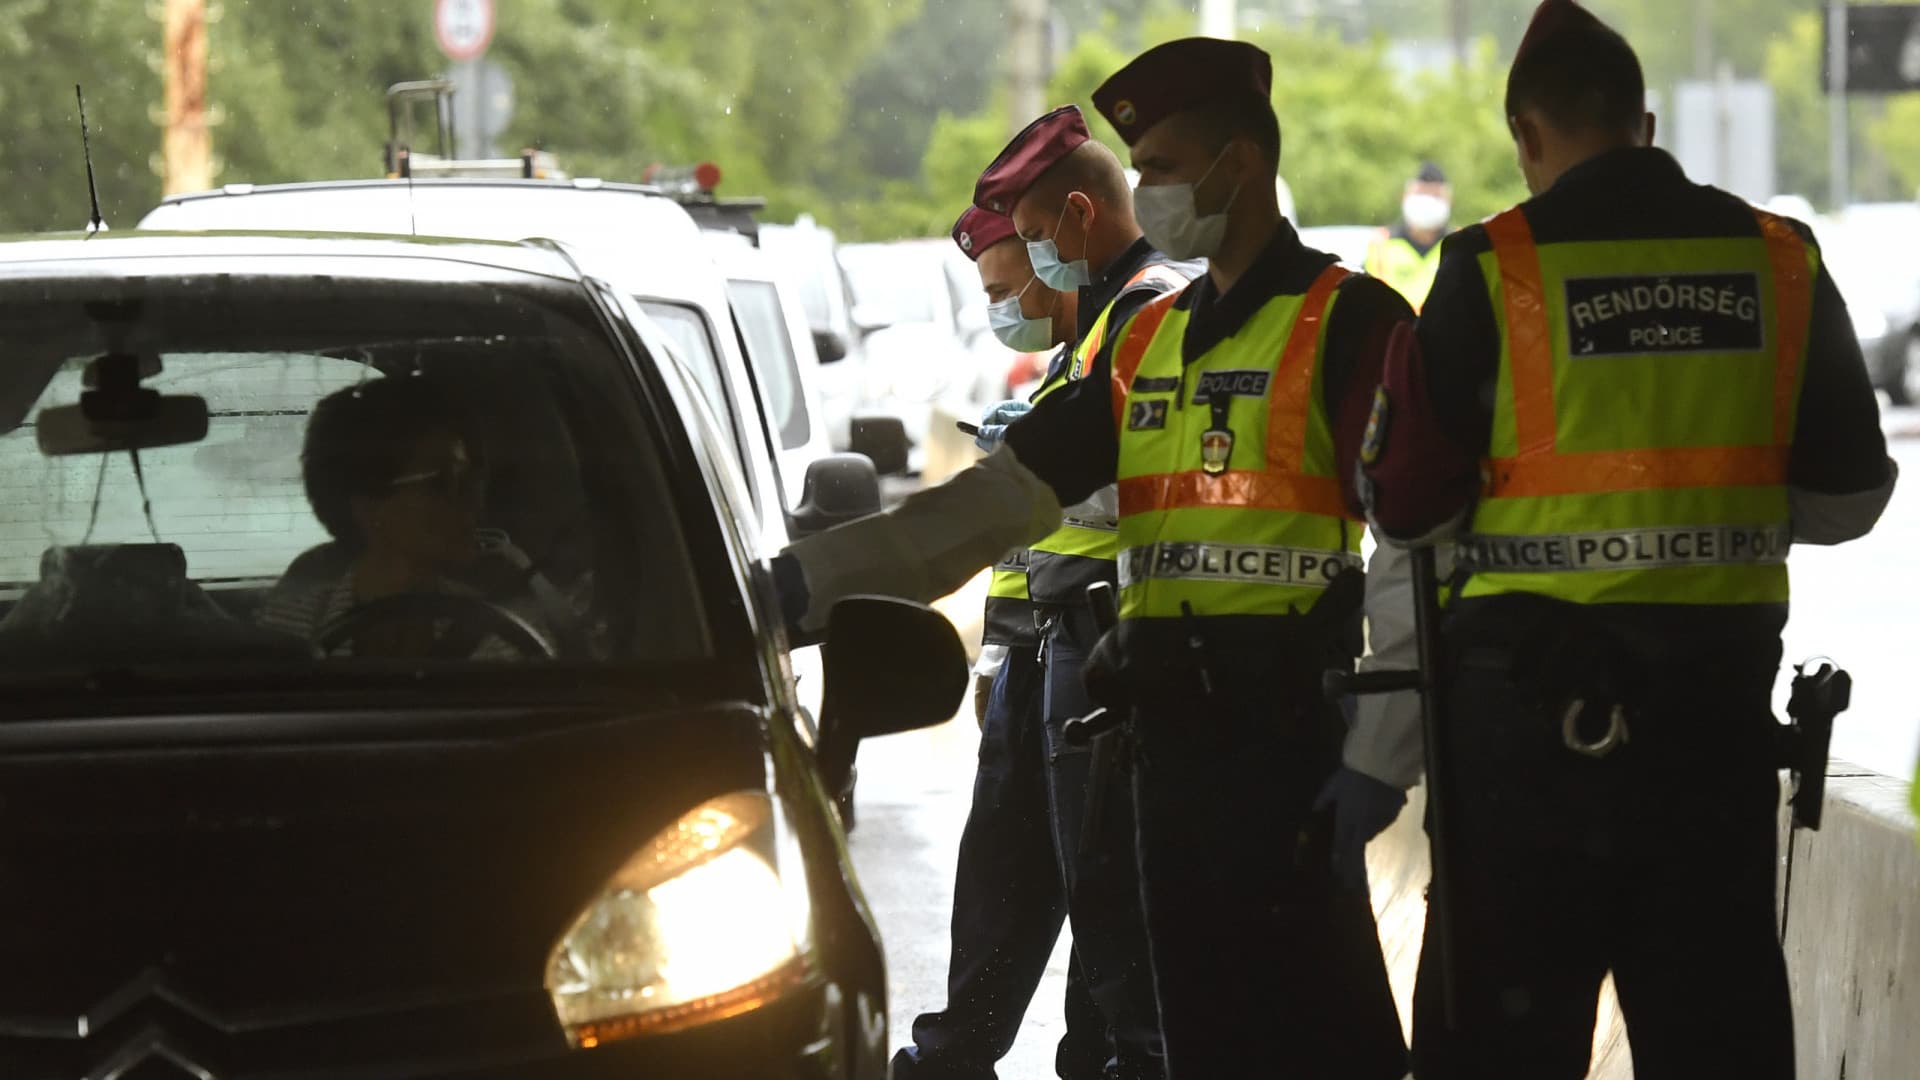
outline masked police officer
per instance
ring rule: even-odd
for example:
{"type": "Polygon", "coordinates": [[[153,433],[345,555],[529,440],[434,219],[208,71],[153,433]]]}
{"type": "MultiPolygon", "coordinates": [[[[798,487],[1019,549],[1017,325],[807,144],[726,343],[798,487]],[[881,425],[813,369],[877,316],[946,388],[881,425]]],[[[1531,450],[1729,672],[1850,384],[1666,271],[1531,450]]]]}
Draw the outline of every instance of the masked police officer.
{"type": "Polygon", "coordinates": [[[1425,162],[1404,189],[1400,221],[1371,241],[1365,261],[1365,271],[1398,290],[1418,313],[1431,287],[1439,264],[1441,242],[1445,237],[1451,213],[1452,191],[1443,171],[1433,162],[1425,162]]]}
{"type": "MultiPolygon", "coordinates": [[[[1113,581],[1117,538],[1117,492],[1110,484],[1066,512],[1064,525],[1023,553],[1027,595],[1041,626],[1046,675],[1044,706],[1047,757],[1053,782],[1055,835],[1068,890],[1075,953],[1114,1036],[1116,1076],[1160,1075],[1158,1024],[1133,847],[1134,825],[1129,784],[1104,777],[1098,806],[1088,800],[1092,756],[1063,737],[1065,723],[1092,710],[1082,679],[1083,663],[1098,638],[1086,599],[1089,584],[1113,581]],[[1100,816],[1089,828],[1086,812],[1100,816]]],[[[1078,108],[1066,105],[1036,120],[1014,138],[983,173],[975,189],[975,204],[989,212],[1010,214],[1038,278],[1051,288],[1074,293],[1079,317],[1074,346],[1050,372],[1036,402],[1085,378],[1111,329],[1123,323],[1152,298],[1184,287],[1201,270],[1197,264],[1173,264],[1141,238],[1123,168],[1110,150],[1090,137],[1078,108]]],[[[1001,429],[988,423],[979,437],[984,448],[993,449],[1001,429]]]]}
{"type": "MultiPolygon", "coordinates": [[[[990,686],[977,707],[982,735],[972,805],[958,849],[946,1008],[918,1016],[912,1026],[913,1043],[897,1052],[891,1066],[894,1080],[992,1080],[996,1064],[1011,1048],[1055,946],[1068,909],[1053,832],[1046,741],[1040,720],[1046,691],[1033,604],[1027,599],[1024,556],[996,565],[985,613],[982,658],[976,670],[990,686]]],[[[1032,352],[1059,344],[1062,357],[1070,352],[1077,298],[1073,292],[1058,293],[1036,277],[1009,218],[969,207],[952,230],[957,245],[977,266],[996,336],[1010,347],[1032,352]]],[[[1069,967],[1065,1005],[1066,1030],[1056,1051],[1056,1072],[1065,1080],[1099,1080],[1113,1055],[1107,1022],[1091,998],[1077,953],[1069,967]]]]}
{"type": "Polygon", "coordinates": [[[1787,609],[1789,543],[1837,544],[1864,535],[1877,521],[1895,482],[1867,375],[1843,304],[1806,227],[1689,180],[1652,142],[1640,64],[1628,43],[1570,0],[1549,0],[1538,9],[1509,74],[1505,109],[1532,200],[1450,238],[1413,347],[1389,356],[1363,480],[1377,525],[1396,538],[1459,537],[1443,650],[1449,850],[1452,957],[1441,956],[1430,931],[1414,1007],[1418,1076],[1577,1078],[1587,1073],[1598,988],[1611,971],[1640,1077],[1792,1077],[1793,1027],[1775,910],[1778,785],[1770,703],[1787,609]],[[1450,958],[1455,990],[1451,1028],[1439,997],[1439,961],[1450,958]]]}
{"type": "Polygon", "coordinates": [[[1119,479],[1122,625],[1089,666],[1105,672],[1102,695],[1131,713],[1140,750],[1134,773],[1139,864],[1169,1075],[1184,1078],[1260,1075],[1394,1078],[1405,1074],[1405,1052],[1365,888],[1343,888],[1329,868],[1327,829],[1350,816],[1362,830],[1398,812],[1403,796],[1350,755],[1343,770],[1340,715],[1318,705],[1320,669],[1357,653],[1357,611],[1327,612],[1319,601],[1358,559],[1361,523],[1350,517],[1335,476],[1335,446],[1364,426],[1375,377],[1363,377],[1409,309],[1393,291],[1304,247],[1277,210],[1274,186],[1280,148],[1266,54],[1243,43],[1191,38],[1152,49],[1105,83],[1094,101],[1127,141],[1141,178],[1134,209],[1148,241],[1169,257],[1210,259],[1208,273],[1182,292],[1151,302],[1109,338],[1089,375],[1048,396],[1006,430],[1006,444],[973,468],[885,513],[798,542],[774,564],[788,612],[803,632],[820,628],[835,598],[861,591],[925,598],[948,592],[1008,547],[1054,530],[1061,510],[1119,479]],[[1312,809],[1323,788],[1332,794],[1332,822],[1312,809]]]}

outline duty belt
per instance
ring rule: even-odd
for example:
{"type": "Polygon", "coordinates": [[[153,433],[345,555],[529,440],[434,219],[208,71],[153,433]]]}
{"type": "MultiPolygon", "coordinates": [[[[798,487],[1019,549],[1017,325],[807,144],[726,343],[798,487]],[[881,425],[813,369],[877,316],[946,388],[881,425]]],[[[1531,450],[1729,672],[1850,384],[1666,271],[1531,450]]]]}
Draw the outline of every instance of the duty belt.
{"type": "Polygon", "coordinates": [[[1344,569],[1364,565],[1358,554],[1335,550],[1294,548],[1281,546],[1203,542],[1160,541],[1130,548],[1121,553],[1118,563],[1118,577],[1122,588],[1149,580],[1187,580],[1324,588],[1344,569]]]}
{"type": "Polygon", "coordinates": [[[1459,541],[1459,562],[1477,572],[1547,573],[1652,569],[1696,566],[1767,565],[1784,563],[1791,543],[1790,525],[1713,525],[1709,526],[1677,526],[1552,534],[1522,535],[1472,534],[1459,541]]]}

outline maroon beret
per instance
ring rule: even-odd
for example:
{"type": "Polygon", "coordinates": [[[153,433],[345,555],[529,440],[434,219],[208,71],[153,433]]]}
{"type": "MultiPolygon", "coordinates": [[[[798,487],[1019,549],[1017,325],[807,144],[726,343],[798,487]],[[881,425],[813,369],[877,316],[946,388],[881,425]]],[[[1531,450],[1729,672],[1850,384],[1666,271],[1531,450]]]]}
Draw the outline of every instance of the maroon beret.
{"type": "Polygon", "coordinates": [[[1550,38],[1571,30],[1585,30],[1605,27],[1602,22],[1574,0],[1545,0],[1537,8],[1516,51],[1514,59],[1515,64],[1530,51],[1550,38]]]}
{"type": "Polygon", "coordinates": [[[1210,103],[1243,95],[1267,99],[1271,92],[1271,60],[1267,53],[1250,43],[1202,37],[1176,40],[1148,50],[1106,80],[1093,94],[1094,105],[1129,145],[1166,117],[1210,103]]]}
{"type": "Polygon", "coordinates": [[[1018,201],[1046,171],[1091,137],[1078,106],[1066,105],[1053,110],[1034,121],[1013,138],[981,175],[976,184],[973,199],[975,206],[1002,215],[1010,215],[1018,201]]]}
{"type": "Polygon", "coordinates": [[[1013,237],[1016,231],[1011,218],[970,206],[963,213],[953,227],[953,238],[961,250],[972,260],[977,262],[982,252],[996,244],[1013,237]]]}

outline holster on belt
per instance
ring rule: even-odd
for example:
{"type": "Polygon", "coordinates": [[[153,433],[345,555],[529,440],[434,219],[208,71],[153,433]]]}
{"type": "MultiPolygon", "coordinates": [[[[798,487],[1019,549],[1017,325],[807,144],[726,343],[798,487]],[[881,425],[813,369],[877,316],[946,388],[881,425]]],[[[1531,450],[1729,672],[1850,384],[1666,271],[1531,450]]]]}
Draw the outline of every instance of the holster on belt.
{"type": "Polygon", "coordinates": [[[1306,612],[1285,616],[1138,620],[1122,627],[1120,677],[1116,681],[1134,706],[1151,709],[1192,711],[1196,706],[1224,709],[1243,707],[1269,711],[1288,729],[1298,729],[1326,711],[1319,692],[1321,673],[1330,667],[1350,667],[1361,651],[1364,574],[1352,569],[1338,576],[1306,612]]]}

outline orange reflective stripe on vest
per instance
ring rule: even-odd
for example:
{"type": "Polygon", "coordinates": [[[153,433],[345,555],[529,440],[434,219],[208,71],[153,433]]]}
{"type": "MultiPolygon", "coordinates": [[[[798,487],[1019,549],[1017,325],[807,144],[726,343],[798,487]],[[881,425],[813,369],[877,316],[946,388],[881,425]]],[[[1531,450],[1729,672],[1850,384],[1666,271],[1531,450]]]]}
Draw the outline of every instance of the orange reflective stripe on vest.
{"type": "Polygon", "coordinates": [[[1116,431],[1124,430],[1127,397],[1130,386],[1158,329],[1173,307],[1180,293],[1168,293],[1147,302],[1129,322],[1127,335],[1122,339],[1111,364],[1111,392],[1116,431]]]}
{"type": "MultiPolygon", "coordinates": [[[[1071,378],[1083,378],[1088,374],[1105,340],[1113,305],[1109,304],[1089,329],[1087,336],[1075,349],[1071,378]]],[[[1188,278],[1164,264],[1154,264],[1141,269],[1122,286],[1121,293],[1149,280],[1156,281],[1167,286],[1168,294],[1176,294],[1191,282],[1188,278]]]]}
{"type": "MultiPolygon", "coordinates": [[[[1124,478],[1119,482],[1119,510],[1124,515],[1172,509],[1207,507],[1299,511],[1336,517],[1349,516],[1337,478],[1303,474],[1316,362],[1326,312],[1339,285],[1352,271],[1332,264],[1319,275],[1304,296],[1298,317],[1290,330],[1268,396],[1265,470],[1236,470],[1214,475],[1191,471],[1124,478]]],[[[1113,360],[1116,431],[1125,428],[1127,393],[1148,348],[1177,298],[1177,293],[1156,298],[1136,315],[1113,360]]]]}
{"type": "Polygon", "coordinates": [[[1525,216],[1517,208],[1493,217],[1485,225],[1501,276],[1517,455],[1490,461],[1488,494],[1517,497],[1616,492],[1682,487],[1778,485],[1785,482],[1800,366],[1809,330],[1812,286],[1803,242],[1784,219],[1756,210],[1773,268],[1779,324],[1775,354],[1773,441],[1766,446],[1652,448],[1568,453],[1558,452],[1554,386],[1554,349],[1539,255],[1525,216]]]}

